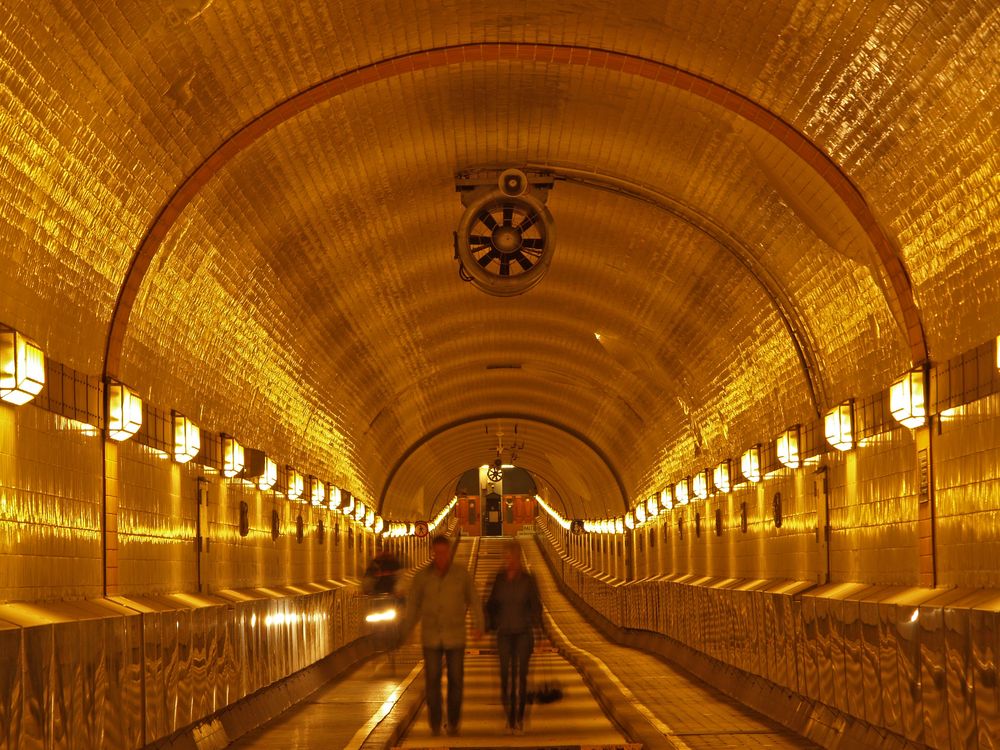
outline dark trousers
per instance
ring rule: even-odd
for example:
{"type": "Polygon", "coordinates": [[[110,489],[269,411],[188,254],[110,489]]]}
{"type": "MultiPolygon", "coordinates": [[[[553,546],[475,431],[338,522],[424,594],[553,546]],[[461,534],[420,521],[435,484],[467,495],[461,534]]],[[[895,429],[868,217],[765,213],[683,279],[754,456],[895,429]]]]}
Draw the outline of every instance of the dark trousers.
{"type": "Polygon", "coordinates": [[[520,726],[523,722],[526,698],[528,669],[530,657],[533,650],[533,635],[530,630],[518,633],[498,634],[497,638],[501,673],[501,698],[508,724],[512,727],[520,726]]]}
{"type": "Polygon", "coordinates": [[[463,694],[464,648],[449,649],[424,647],[426,698],[430,727],[435,733],[440,731],[442,716],[442,660],[447,660],[448,680],[447,709],[448,726],[452,730],[456,730],[460,723],[463,694]]]}

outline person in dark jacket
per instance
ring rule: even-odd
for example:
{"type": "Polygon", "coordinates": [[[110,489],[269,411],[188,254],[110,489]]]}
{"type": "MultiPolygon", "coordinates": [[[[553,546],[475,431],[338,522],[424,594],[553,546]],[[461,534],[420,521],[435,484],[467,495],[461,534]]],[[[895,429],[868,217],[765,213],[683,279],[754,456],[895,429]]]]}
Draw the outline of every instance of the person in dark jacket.
{"type": "Polygon", "coordinates": [[[509,732],[523,733],[529,661],[533,648],[533,628],[541,626],[542,605],[535,579],[523,568],[521,548],[518,542],[512,540],[504,546],[504,565],[495,578],[486,607],[487,628],[497,633],[501,678],[501,697],[509,732]]]}

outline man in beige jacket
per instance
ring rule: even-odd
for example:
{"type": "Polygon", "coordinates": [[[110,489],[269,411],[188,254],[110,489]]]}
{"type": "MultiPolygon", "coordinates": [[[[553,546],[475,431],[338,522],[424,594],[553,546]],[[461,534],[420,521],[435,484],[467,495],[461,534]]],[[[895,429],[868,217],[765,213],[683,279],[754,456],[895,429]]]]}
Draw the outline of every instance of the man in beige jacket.
{"type": "Polygon", "coordinates": [[[415,574],[408,596],[407,611],[401,630],[405,636],[419,618],[421,623],[422,641],[425,664],[426,697],[431,731],[435,735],[440,734],[442,719],[442,659],[446,660],[448,673],[447,718],[447,730],[450,735],[458,734],[462,706],[466,633],[465,625],[466,611],[472,611],[473,639],[482,637],[483,623],[482,607],[471,576],[466,568],[452,564],[452,544],[446,536],[436,536],[432,542],[432,563],[415,574]]]}

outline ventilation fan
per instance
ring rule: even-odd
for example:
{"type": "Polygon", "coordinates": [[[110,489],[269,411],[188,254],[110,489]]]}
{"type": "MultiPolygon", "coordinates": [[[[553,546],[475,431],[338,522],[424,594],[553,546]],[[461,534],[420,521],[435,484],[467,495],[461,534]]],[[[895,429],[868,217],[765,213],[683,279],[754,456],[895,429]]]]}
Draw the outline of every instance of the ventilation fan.
{"type": "Polygon", "coordinates": [[[552,180],[530,180],[524,171],[509,169],[500,173],[492,185],[473,180],[460,181],[458,187],[466,207],[455,236],[456,256],[460,263],[460,275],[484,291],[495,296],[514,296],[525,292],[537,284],[548,270],[555,244],[554,222],[544,202],[552,180]]]}

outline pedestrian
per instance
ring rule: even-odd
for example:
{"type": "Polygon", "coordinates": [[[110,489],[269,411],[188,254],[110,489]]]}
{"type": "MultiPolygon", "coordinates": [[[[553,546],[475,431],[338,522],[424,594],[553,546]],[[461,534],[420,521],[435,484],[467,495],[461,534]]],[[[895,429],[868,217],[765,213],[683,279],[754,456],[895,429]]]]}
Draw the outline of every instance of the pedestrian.
{"type": "Polygon", "coordinates": [[[374,557],[365,572],[362,581],[362,587],[365,594],[374,595],[395,595],[396,583],[397,576],[401,566],[398,560],[388,549],[384,549],[374,557]]]}
{"type": "Polygon", "coordinates": [[[464,654],[466,642],[466,611],[472,614],[472,634],[474,639],[482,638],[483,618],[480,599],[471,576],[466,568],[452,564],[452,544],[446,536],[438,535],[432,541],[432,563],[416,573],[410,587],[406,613],[401,631],[404,638],[419,618],[425,668],[426,698],[430,728],[436,737],[442,729],[442,660],[446,661],[448,678],[447,703],[447,731],[449,735],[457,735],[460,727],[464,674],[464,654]]]}
{"type": "Polygon", "coordinates": [[[495,578],[486,606],[488,630],[496,630],[497,635],[501,680],[501,699],[509,732],[521,734],[523,730],[529,663],[533,647],[533,628],[541,626],[542,607],[536,581],[523,567],[521,547],[517,541],[511,540],[504,545],[504,565],[495,578]]]}

